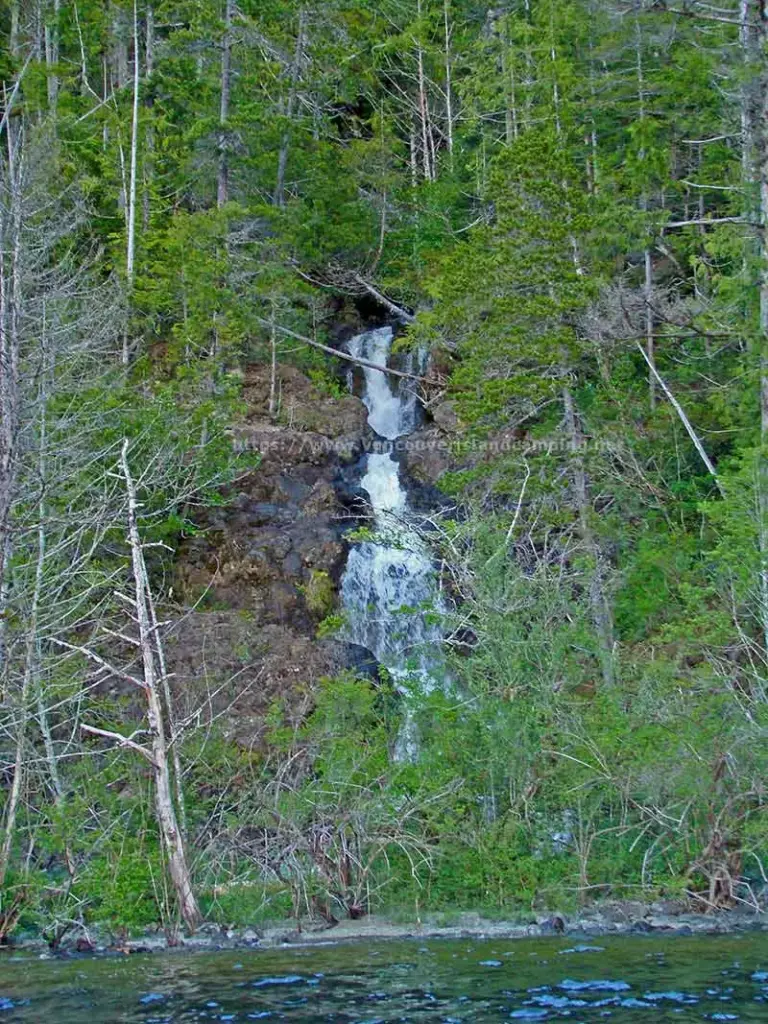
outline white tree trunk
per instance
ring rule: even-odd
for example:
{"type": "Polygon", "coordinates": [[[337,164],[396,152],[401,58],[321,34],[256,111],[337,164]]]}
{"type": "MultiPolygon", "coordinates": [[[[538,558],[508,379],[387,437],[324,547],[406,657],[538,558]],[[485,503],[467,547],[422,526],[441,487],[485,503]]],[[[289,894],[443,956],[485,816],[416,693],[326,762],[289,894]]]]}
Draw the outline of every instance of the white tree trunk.
{"type": "Polygon", "coordinates": [[[273,202],[277,206],[283,206],[285,201],[285,180],[290,143],[290,123],[294,114],[302,68],[304,53],[306,26],[306,10],[302,7],[299,12],[299,19],[295,51],[291,71],[291,76],[288,96],[285,105],[285,114],[287,125],[282,137],[278,160],[276,183],[273,202]]]}
{"type": "Polygon", "coordinates": [[[151,741],[151,757],[155,786],[155,806],[157,820],[172,882],[182,918],[189,931],[193,931],[202,919],[193,889],[182,836],[175,813],[169,767],[164,715],[156,659],[156,646],[161,642],[153,625],[153,618],[150,607],[150,591],[138,525],[138,498],[128,462],[128,441],[124,440],[121,454],[121,467],[128,497],[128,523],[135,596],[135,607],[143,669],[143,685],[147,702],[147,715],[151,741]]]}
{"type": "Polygon", "coordinates": [[[446,139],[449,156],[449,166],[452,173],[454,168],[454,111],[452,77],[452,63],[451,40],[452,31],[449,17],[450,11],[450,0],[444,0],[443,14],[444,18],[444,45],[445,67],[445,92],[446,114],[446,139]]]}
{"type": "Polygon", "coordinates": [[[563,390],[564,419],[572,458],[572,475],[579,525],[579,531],[583,545],[592,562],[588,591],[593,623],[598,641],[603,681],[608,687],[615,681],[613,626],[610,604],[607,597],[603,558],[590,521],[591,513],[586,472],[583,459],[583,438],[571,390],[566,386],[563,390]]]}
{"type": "Polygon", "coordinates": [[[226,128],[229,112],[231,85],[231,55],[232,43],[231,34],[232,26],[233,0],[225,0],[224,15],[224,33],[222,41],[220,84],[217,190],[217,207],[221,208],[228,202],[229,194],[229,170],[227,149],[226,128]]]}

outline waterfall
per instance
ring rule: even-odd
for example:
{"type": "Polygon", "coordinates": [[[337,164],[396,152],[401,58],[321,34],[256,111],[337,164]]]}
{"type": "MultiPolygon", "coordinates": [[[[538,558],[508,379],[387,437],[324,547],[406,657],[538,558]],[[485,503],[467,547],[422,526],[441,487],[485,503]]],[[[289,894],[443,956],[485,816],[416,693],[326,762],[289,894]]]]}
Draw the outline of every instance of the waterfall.
{"type": "MultiPolygon", "coordinates": [[[[431,556],[415,527],[400,474],[400,466],[386,444],[411,432],[416,426],[416,394],[402,387],[394,392],[388,374],[364,366],[365,387],[363,400],[369,412],[368,421],[380,440],[368,456],[361,486],[368,496],[372,514],[373,538],[352,546],[340,588],[347,622],[346,638],[370,651],[389,672],[400,692],[428,693],[438,685],[435,676],[440,629],[434,613],[439,609],[438,591],[431,556]]],[[[359,334],[348,343],[349,354],[386,367],[393,338],[392,328],[384,327],[359,334]]],[[[406,708],[405,723],[395,756],[411,760],[417,752],[417,740],[410,710],[406,708]]],[[[411,359],[411,366],[422,368],[411,359]]]]}

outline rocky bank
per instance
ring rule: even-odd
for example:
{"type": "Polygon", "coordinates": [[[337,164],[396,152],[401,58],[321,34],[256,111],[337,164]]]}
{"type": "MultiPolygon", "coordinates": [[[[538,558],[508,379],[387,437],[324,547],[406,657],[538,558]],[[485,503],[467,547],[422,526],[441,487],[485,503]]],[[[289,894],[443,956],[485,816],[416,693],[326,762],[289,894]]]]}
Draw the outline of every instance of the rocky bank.
{"type": "Polygon", "coordinates": [[[248,745],[260,742],[265,711],[276,698],[284,699],[300,715],[316,680],[364,660],[349,644],[317,636],[319,623],[336,609],[338,584],[346,559],[344,534],[353,524],[352,511],[339,499],[344,492],[343,479],[350,465],[361,457],[369,434],[363,402],[350,395],[333,398],[291,365],[277,367],[279,408],[270,416],[270,367],[254,364],[244,374],[243,391],[246,413],[236,432],[237,445],[259,455],[258,465],[232,485],[222,506],[205,512],[197,533],[182,544],[178,554],[174,587],[176,599],[192,610],[178,619],[168,651],[179,714],[190,715],[213,694],[210,706],[222,713],[228,735],[248,745]]]}

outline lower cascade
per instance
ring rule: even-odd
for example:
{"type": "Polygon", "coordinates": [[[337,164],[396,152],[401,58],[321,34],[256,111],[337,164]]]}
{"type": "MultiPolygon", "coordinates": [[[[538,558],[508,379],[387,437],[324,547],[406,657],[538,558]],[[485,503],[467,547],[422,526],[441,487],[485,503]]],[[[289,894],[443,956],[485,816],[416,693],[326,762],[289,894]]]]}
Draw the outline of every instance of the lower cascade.
{"type": "MultiPolygon", "coordinates": [[[[431,556],[414,523],[400,475],[400,466],[386,444],[411,432],[416,426],[415,394],[394,392],[386,373],[363,366],[365,381],[363,400],[369,412],[368,422],[378,436],[377,450],[370,451],[361,485],[371,504],[373,537],[352,546],[342,581],[342,601],[346,616],[346,639],[369,650],[387,670],[400,690],[415,696],[426,694],[436,687],[440,636],[438,588],[431,556]]],[[[347,345],[351,355],[386,367],[393,338],[392,327],[383,327],[356,335],[347,345]]],[[[401,759],[413,759],[418,752],[418,742],[409,707],[395,754],[401,759]]]]}

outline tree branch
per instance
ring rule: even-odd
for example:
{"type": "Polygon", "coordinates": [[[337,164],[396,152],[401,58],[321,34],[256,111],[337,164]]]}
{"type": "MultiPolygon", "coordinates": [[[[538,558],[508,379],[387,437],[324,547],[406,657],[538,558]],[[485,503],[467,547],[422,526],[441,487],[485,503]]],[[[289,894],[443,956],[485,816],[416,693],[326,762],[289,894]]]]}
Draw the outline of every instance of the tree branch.
{"type": "Polygon", "coordinates": [[[149,761],[154,766],[156,766],[152,753],[146,748],[137,743],[130,738],[115,732],[104,730],[82,723],[80,727],[82,731],[98,736],[115,740],[120,747],[128,747],[136,751],[149,761]]]}
{"type": "Polygon", "coordinates": [[[751,223],[741,216],[734,216],[730,217],[710,218],[696,218],[678,221],[668,221],[661,226],[662,230],[666,228],[677,228],[691,226],[706,226],[727,223],[738,223],[747,224],[751,223]]]}
{"type": "Polygon", "coordinates": [[[715,468],[682,407],[658,372],[653,362],[649,357],[645,349],[640,343],[636,341],[636,346],[648,366],[651,373],[659,384],[667,398],[673,406],[707,469],[712,477],[721,496],[725,498],[725,493],[715,468]]]}
{"type": "Polygon", "coordinates": [[[63,647],[71,651],[81,653],[107,671],[111,674],[123,679],[142,689],[146,689],[146,685],[143,681],[128,673],[115,667],[94,652],[87,648],[77,645],[73,645],[54,637],[50,640],[58,646],[63,647]]]}
{"type": "Polygon", "coordinates": [[[276,329],[283,334],[326,353],[346,361],[398,377],[414,380],[424,384],[437,385],[441,382],[432,379],[380,365],[354,356],[341,350],[336,349],[306,337],[291,330],[261,318],[257,318],[259,322],[268,327],[276,329]]]}
{"type": "Polygon", "coordinates": [[[355,282],[400,320],[406,323],[414,323],[415,317],[400,306],[396,304],[371,284],[364,279],[361,275],[355,273],[354,278],[355,282]]]}

